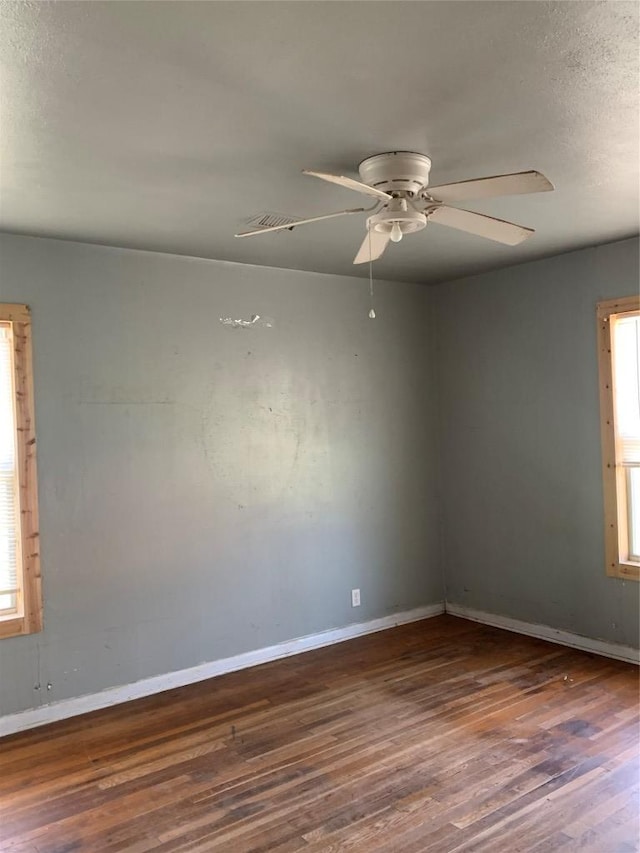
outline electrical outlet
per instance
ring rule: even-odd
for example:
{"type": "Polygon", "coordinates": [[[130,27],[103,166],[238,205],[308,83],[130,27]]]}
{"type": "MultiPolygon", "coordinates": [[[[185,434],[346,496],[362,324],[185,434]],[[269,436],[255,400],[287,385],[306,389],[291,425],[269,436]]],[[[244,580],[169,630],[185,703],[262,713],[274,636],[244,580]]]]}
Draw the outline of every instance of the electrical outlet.
{"type": "Polygon", "coordinates": [[[351,593],[352,607],[356,607],[360,606],[361,602],[360,597],[360,589],[352,589],[351,593]]]}

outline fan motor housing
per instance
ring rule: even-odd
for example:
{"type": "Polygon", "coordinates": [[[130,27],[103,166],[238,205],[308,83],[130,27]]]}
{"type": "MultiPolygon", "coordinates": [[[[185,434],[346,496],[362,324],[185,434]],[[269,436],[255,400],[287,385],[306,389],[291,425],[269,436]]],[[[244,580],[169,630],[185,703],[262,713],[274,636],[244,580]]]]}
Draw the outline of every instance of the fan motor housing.
{"type": "Polygon", "coordinates": [[[431,161],[427,155],[412,152],[398,151],[379,154],[365,159],[359,165],[359,173],[363,183],[388,193],[408,193],[415,194],[428,185],[431,161]]]}

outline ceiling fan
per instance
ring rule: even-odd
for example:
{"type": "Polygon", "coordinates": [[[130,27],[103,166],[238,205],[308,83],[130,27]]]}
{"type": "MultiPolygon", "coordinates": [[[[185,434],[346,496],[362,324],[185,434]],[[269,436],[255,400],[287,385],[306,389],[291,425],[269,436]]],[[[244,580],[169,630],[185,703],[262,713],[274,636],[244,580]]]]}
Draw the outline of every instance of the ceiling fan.
{"type": "Polygon", "coordinates": [[[536,170],[470,180],[433,187],[428,186],[431,159],[425,154],[398,151],[378,154],[367,158],[358,165],[361,182],[348,177],[307,170],[302,172],[359,192],[374,198],[377,202],[370,208],[361,207],[238,233],[235,237],[245,237],[285,230],[292,230],[298,226],[341,216],[363,213],[371,214],[366,221],[367,234],[352,263],[359,264],[381,258],[390,240],[398,243],[403,236],[420,231],[431,221],[508,245],[516,245],[532,235],[535,230],[449,205],[460,201],[548,191],[555,189],[550,181],[536,170]]]}

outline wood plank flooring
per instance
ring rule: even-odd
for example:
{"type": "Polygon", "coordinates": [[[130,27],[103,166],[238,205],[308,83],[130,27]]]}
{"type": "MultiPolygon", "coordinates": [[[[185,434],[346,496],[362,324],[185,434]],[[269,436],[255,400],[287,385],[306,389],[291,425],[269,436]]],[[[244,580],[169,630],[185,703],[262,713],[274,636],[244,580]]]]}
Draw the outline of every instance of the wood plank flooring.
{"type": "Polygon", "coordinates": [[[639,849],[638,668],[444,615],[13,736],[0,740],[0,850],[4,853],[131,853],[185,851],[257,851],[451,853],[463,851],[502,853],[589,850],[599,853],[630,853],[639,849]]]}

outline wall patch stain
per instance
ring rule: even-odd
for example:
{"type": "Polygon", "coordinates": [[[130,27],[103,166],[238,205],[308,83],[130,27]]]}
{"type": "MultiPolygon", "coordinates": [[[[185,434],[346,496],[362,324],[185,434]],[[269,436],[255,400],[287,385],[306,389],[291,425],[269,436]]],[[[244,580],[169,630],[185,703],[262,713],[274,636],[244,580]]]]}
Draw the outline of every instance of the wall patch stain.
{"type": "Polygon", "coordinates": [[[250,320],[241,319],[236,319],[229,317],[223,318],[219,318],[222,325],[234,328],[250,328],[257,325],[268,328],[273,327],[274,323],[273,319],[256,314],[253,314],[250,320]]]}

